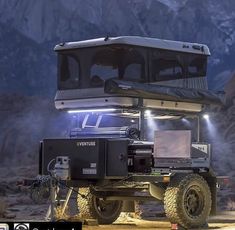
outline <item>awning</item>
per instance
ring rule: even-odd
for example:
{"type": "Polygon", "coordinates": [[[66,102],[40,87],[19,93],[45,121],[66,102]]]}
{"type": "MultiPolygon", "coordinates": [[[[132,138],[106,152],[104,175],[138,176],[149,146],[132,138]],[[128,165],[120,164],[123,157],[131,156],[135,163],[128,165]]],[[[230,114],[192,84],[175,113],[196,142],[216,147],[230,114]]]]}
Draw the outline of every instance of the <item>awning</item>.
{"type": "Polygon", "coordinates": [[[182,88],[169,86],[165,86],[142,83],[133,82],[114,79],[106,80],[104,89],[105,93],[112,94],[118,94],[124,96],[135,97],[139,98],[152,99],[164,100],[182,102],[187,102],[204,104],[211,105],[209,104],[219,105],[223,104],[222,100],[219,96],[212,92],[208,90],[200,89],[182,88]]]}

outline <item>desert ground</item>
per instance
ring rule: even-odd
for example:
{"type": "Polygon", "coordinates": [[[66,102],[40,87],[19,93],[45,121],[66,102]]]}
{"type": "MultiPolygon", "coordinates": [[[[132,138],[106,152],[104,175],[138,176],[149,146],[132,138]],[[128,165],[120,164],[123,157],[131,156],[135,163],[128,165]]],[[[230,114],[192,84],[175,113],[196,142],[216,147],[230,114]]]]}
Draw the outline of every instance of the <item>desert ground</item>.
{"type": "MultiPolygon", "coordinates": [[[[36,166],[29,166],[27,167],[16,168],[2,167],[0,169],[0,221],[13,221],[17,220],[24,221],[44,221],[49,204],[48,203],[40,204],[35,204],[30,197],[28,188],[16,184],[26,177],[32,178],[35,170],[31,170],[36,166]]],[[[88,230],[98,230],[107,229],[122,230],[129,229],[162,230],[172,229],[164,214],[161,207],[157,208],[155,204],[147,204],[144,208],[145,215],[143,215],[143,219],[135,218],[131,215],[122,213],[115,223],[111,225],[97,225],[93,222],[83,226],[83,229],[88,230]]],[[[231,189],[226,189],[219,192],[218,201],[218,215],[210,218],[209,221],[209,229],[226,229],[235,230],[235,206],[231,199],[233,192],[231,189]]],[[[76,199],[75,194],[71,201],[71,205],[73,205],[76,199]]]]}

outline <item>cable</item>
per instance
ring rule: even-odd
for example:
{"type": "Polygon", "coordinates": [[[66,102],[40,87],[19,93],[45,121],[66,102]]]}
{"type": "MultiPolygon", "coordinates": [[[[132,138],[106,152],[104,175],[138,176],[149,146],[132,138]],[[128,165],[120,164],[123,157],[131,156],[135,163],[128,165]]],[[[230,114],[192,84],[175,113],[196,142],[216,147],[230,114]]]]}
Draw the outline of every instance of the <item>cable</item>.
{"type": "Polygon", "coordinates": [[[50,175],[51,175],[51,171],[53,170],[50,170],[50,165],[51,165],[54,160],[55,162],[55,159],[53,159],[48,163],[47,168],[47,170],[50,175]]]}
{"type": "Polygon", "coordinates": [[[64,184],[54,176],[53,176],[52,172],[54,171],[52,170],[50,170],[50,166],[55,159],[53,159],[48,163],[47,168],[47,170],[50,175],[51,178],[53,179],[59,184],[63,185],[63,186],[68,188],[72,190],[74,192],[81,196],[81,197],[86,199],[87,197],[84,195],[80,193],[71,187],[65,184],[64,184]]]}
{"type": "Polygon", "coordinates": [[[64,182],[62,182],[56,178],[54,176],[53,179],[55,179],[57,183],[61,184],[61,185],[70,189],[74,192],[81,196],[83,198],[87,199],[87,195],[84,195],[78,192],[78,191],[71,187],[65,184],[62,183],[64,182]]]}

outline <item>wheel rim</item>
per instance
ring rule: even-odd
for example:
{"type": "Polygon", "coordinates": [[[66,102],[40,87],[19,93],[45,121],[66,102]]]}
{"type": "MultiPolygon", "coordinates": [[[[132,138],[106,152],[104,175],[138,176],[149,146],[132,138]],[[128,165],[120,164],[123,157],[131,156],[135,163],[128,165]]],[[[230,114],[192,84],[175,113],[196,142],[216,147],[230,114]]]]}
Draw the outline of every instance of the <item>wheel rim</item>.
{"type": "Polygon", "coordinates": [[[202,192],[200,188],[201,187],[195,186],[191,186],[187,191],[185,195],[184,202],[185,208],[187,215],[191,217],[191,218],[195,218],[201,214],[203,210],[204,204],[204,197],[202,192]]]}
{"type": "Polygon", "coordinates": [[[109,218],[114,215],[115,215],[116,212],[118,207],[119,207],[119,202],[117,201],[108,201],[101,198],[95,198],[95,206],[99,215],[103,218],[109,218]]]}

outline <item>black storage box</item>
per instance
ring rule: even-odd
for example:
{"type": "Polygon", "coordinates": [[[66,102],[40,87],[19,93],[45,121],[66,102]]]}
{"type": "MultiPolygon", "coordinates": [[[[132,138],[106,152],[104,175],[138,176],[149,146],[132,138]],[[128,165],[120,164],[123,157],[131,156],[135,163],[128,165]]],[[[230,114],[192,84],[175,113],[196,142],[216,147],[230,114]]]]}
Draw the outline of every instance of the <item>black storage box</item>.
{"type": "MultiPolygon", "coordinates": [[[[58,156],[67,156],[70,158],[71,180],[90,179],[100,179],[112,177],[125,177],[128,173],[127,158],[128,140],[124,139],[114,139],[94,138],[90,139],[47,139],[43,140],[42,145],[40,157],[40,173],[44,175],[48,174],[47,167],[50,161],[58,156]]],[[[54,163],[50,166],[53,167],[54,163]]]]}
{"type": "Polygon", "coordinates": [[[138,173],[149,173],[151,172],[151,168],[153,165],[153,159],[152,155],[153,149],[153,145],[140,142],[135,142],[128,146],[128,170],[129,172],[138,173]]]}

